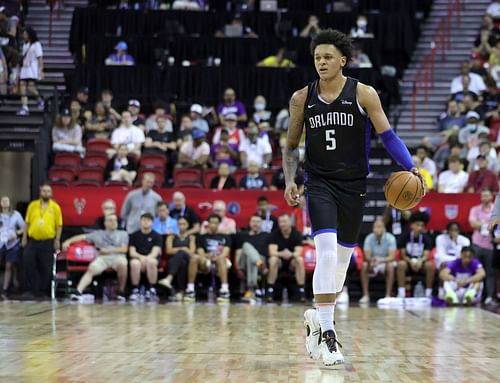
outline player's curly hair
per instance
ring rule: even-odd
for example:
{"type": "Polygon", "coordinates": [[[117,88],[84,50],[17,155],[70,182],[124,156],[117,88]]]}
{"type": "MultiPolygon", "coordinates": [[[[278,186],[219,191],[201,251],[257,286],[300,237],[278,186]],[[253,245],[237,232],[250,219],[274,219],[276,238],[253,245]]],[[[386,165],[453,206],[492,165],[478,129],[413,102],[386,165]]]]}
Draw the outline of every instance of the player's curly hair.
{"type": "Polygon", "coordinates": [[[330,44],[334,46],[346,57],[346,64],[350,62],[352,58],[352,48],[353,50],[352,40],[349,36],[337,30],[329,28],[321,31],[314,37],[311,43],[311,54],[314,55],[315,48],[319,45],[324,44],[330,44]]]}

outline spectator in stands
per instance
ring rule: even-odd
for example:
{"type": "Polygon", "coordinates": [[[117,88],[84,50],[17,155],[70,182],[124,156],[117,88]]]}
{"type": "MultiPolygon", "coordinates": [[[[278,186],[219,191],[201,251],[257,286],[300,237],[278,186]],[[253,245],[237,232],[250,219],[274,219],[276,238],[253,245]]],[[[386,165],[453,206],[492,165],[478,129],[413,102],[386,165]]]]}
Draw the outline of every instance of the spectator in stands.
{"type": "Polygon", "coordinates": [[[228,163],[220,163],[218,169],[218,175],[211,180],[210,188],[218,190],[225,190],[234,189],[237,187],[236,182],[234,178],[230,173],[230,169],[228,163]]]}
{"type": "Polygon", "coordinates": [[[470,173],[466,189],[468,193],[476,193],[480,192],[484,190],[490,190],[496,193],[499,189],[499,182],[498,175],[494,172],[488,169],[488,160],[486,156],[479,154],[476,159],[476,162],[479,167],[479,169],[470,173]]]}
{"type": "Polygon", "coordinates": [[[149,213],[143,213],[140,219],[140,229],[130,235],[129,243],[130,271],[130,276],[132,287],[132,291],[129,300],[134,301],[138,300],[140,295],[139,286],[141,277],[141,273],[147,272],[147,280],[150,288],[146,290],[145,297],[146,300],[157,300],[157,292],[155,286],[157,282],[158,274],[158,265],[161,254],[163,243],[161,235],[153,230],[152,227],[154,216],[149,213]]]}
{"type": "Polygon", "coordinates": [[[254,126],[248,129],[246,137],[240,145],[239,148],[240,156],[240,160],[243,167],[248,167],[250,162],[254,162],[260,167],[267,167],[270,163],[272,159],[272,148],[268,140],[258,137],[258,128],[254,126]]]}
{"type": "Polygon", "coordinates": [[[494,0],[488,7],[486,10],[487,15],[491,16],[494,19],[496,19],[500,17],[500,0],[494,0]]]}
{"type": "MultiPolygon", "coordinates": [[[[492,41],[493,45],[495,41],[497,41],[500,36],[500,27],[496,26],[491,15],[485,14],[483,18],[483,22],[481,26],[481,28],[485,28],[486,29],[490,32],[490,36],[495,40],[492,41]]],[[[476,39],[475,44],[480,40],[480,34],[479,34],[476,39]]]]}
{"type": "Polygon", "coordinates": [[[498,109],[500,98],[500,94],[497,93],[497,87],[495,81],[489,77],[486,81],[487,89],[483,94],[482,98],[481,111],[486,121],[489,118],[494,117],[498,115],[498,109]]]}
{"type": "Polygon", "coordinates": [[[236,99],[236,94],[233,88],[226,88],[224,92],[224,101],[217,106],[217,113],[221,124],[224,124],[225,116],[231,114],[236,114],[238,123],[245,123],[247,120],[247,115],[246,110],[244,104],[236,99]]]}
{"type": "Polygon", "coordinates": [[[194,285],[198,270],[205,272],[209,272],[213,264],[218,276],[221,281],[218,300],[222,302],[229,302],[230,295],[228,281],[228,258],[231,246],[231,240],[229,236],[217,232],[221,219],[219,215],[215,214],[211,214],[208,218],[208,229],[206,234],[200,236],[198,239],[196,256],[190,258],[188,274],[188,285],[183,298],[188,301],[194,301],[195,297],[195,290],[194,285]]]}
{"type": "Polygon", "coordinates": [[[362,47],[358,44],[354,44],[353,47],[353,53],[351,62],[348,65],[348,67],[355,68],[372,68],[372,63],[369,57],[365,52],[364,54],[362,47]]]}
{"type": "Polygon", "coordinates": [[[392,234],[385,231],[385,227],[383,221],[379,219],[373,223],[373,231],[365,238],[363,247],[364,255],[364,260],[361,272],[361,281],[363,293],[359,303],[365,304],[370,302],[369,291],[369,275],[376,275],[380,273],[385,274],[386,289],[385,298],[391,297],[392,289],[394,281],[395,254],[397,247],[396,239],[392,234]]]}
{"type": "Polygon", "coordinates": [[[193,140],[184,142],[181,146],[179,151],[179,155],[178,162],[177,166],[182,167],[200,167],[205,168],[210,158],[210,148],[209,144],[205,140],[206,136],[205,133],[199,130],[193,130],[192,135],[193,140]]]}
{"type": "Polygon", "coordinates": [[[134,161],[129,160],[128,155],[129,154],[127,146],[123,144],[118,146],[117,154],[110,159],[108,161],[105,171],[105,175],[106,179],[113,181],[122,181],[126,182],[131,186],[136,177],[137,173],[137,167],[134,161]]]}
{"type": "Polygon", "coordinates": [[[350,33],[351,37],[356,38],[372,38],[374,37],[373,33],[370,32],[367,17],[364,15],[359,15],[356,21],[356,25],[352,28],[350,33]]]}
{"type": "Polygon", "coordinates": [[[474,111],[469,111],[466,116],[467,120],[467,125],[459,130],[459,141],[460,143],[468,145],[468,148],[474,147],[479,144],[479,135],[482,133],[489,134],[489,129],[481,124],[480,123],[480,117],[478,113],[474,111]]]}
{"type": "Polygon", "coordinates": [[[469,224],[474,230],[472,237],[472,242],[475,255],[479,261],[483,264],[486,272],[486,297],[485,304],[490,304],[493,302],[493,298],[495,291],[495,273],[492,267],[493,255],[493,251],[492,236],[488,228],[488,224],[490,220],[493,208],[492,197],[492,192],[486,189],[481,191],[481,204],[476,206],[472,207],[469,213],[469,224]]]}
{"type": "Polygon", "coordinates": [[[500,83],[500,39],[495,42],[495,45],[491,48],[491,52],[488,59],[489,73],[494,81],[497,88],[500,83]]]}
{"type": "Polygon", "coordinates": [[[446,267],[442,269],[439,275],[442,281],[445,292],[445,300],[450,304],[454,305],[460,303],[469,305],[471,304],[480,303],[483,287],[482,281],[485,279],[486,274],[482,264],[478,260],[474,258],[474,249],[470,247],[462,247],[460,257],[447,263],[446,267]]]}
{"type": "MultiPolygon", "coordinates": [[[[26,225],[21,215],[18,211],[12,209],[9,196],[2,196],[0,202],[0,263],[5,262],[5,269],[2,289],[0,292],[0,299],[7,299],[7,292],[13,279],[14,269],[14,265],[17,264],[21,249],[20,242],[20,238],[24,233],[26,225]]],[[[13,284],[17,285],[17,281],[13,284]]]]}
{"type": "Polygon", "coordinates": [[[294,229],[291,224],[291,220],[289,214],[284,214],[279,217],[278,222],[279,229],[271,233],[269,240],[268,254],[269,270],[267,281],[268,282],[267,293],[267,302],[273,302],[274,289],[274,285],[278,277],[279,270],[294,272],[299,291],[299,297],[301,301],[305,302],[305,292],[304,288],[305,278],[305,274],[304,261],[302,257],[302,235],[294,229]]]}
{"type": "Polygon", "coordinates": [[[451,129],[458,131],[458,130],[466,125],[467,121],[466,117],[461,114],[458,105],[457,101],[453,100],[449,100],[448,103],[447,111],[440,116],[438,123],[438,128],[440,132],[447,131],[451,129]]]}
{"type": "Polygon", "coordinates": [[[156,218],[154,219],[152,229],[161,235],[165,235],[178,234],[179,230],[177,223],[179,221],[169,216],[170,212],[167,203],[162,201],[157,204],[156,211],[156,218]]]}
{"type": "Polygon", "coordinates": [[[169,257],[167,276],[158,282],[160,284],[168,288],[170,293],[172,289],[172,283],[175,278],[178,290],[184,292],[186,288],[188,266],[190,259],[196,255],[196,236],[187,234],[189,224],[185,217],[179,217],[176,224],[180,230],[176,234],[172,233],[167,236],[166,243],[166,253],[169,257]]]}
{"type": "Polygon", "coordinates": [[[427,190],[432,191],[434,185],[433,180],[431,175],[427,170],[422,167],[422,163],[420,157],[416,156],[415,154],[412,158],[414,162],[415,165],[424,179],[427,190]]]}
{"type": "Polygon", "coordinates": [[[9,69],[6,58],[0,45],[0,102],[3,102],[3,97],[8,94],[7,93],[7,88],[9,77],[9,69]]]}
{"type": "Polygon", "coordinates": [[[121,125],[113,131],[111,138],[111,142],[116,151],[121,144],[127,145],[129,152],[135,154],[140,157],[141,153],[141,147],[145,140],[144,132],[140,128],[133,125],[131,115],[129,111],[122,111],[121,125]]]}
{"type": "Polygon", "coordinates": [[[163,118],[165,122],[165,130],[169,133],[174,133],[174,128],[172,122],[169,117],[166,111],[165,104],[163,101],[157,101],[153,106],[154,110],[154,114],[148,117],[148,118],[145,122],[145,126],[146,134],[154,130],[158,130],[158,120],[163,118]]]}
{"type": "Polygon", "coordinates": [[[459,107],[463,115],[467,115],[468,113],[472,111],[478,113],[480,112],[480,107],[479,103],[475,101],[471,95],[467,94],[464,97],[464,98],[462,103],[459,103],[459,107]]]}
{"type": "Polygon", "coordinates": [[[89,94],[88,96],[89,91],[88,87],[84,86],[81,86],[77,91],[76,95],[76,99],[80,104],[81,109],[83,114],[84,113],[90,109],[88,100],[89,96],[89,94]]]}
{"type": "MultiPolygon", "coordinates": [[[[224,201],[220,200],[216,200],[213,204],[212,213],[218,215],[221,220],[217,232],[221,234],[230,235],[236,234],[237,228],[236,221],[231,218],[226,216],[226,205],[224,201]]],[[[202,223],[201,230],[201,234],[205,234],[208,230],[208,220],[202,223]]]]}
{"type": "Polygon", "coordinates": [[[172,4],[172,10],[179,10],[198,11],[202,11],[204,10],[203,5],[204,1],[194,0],[174,0],[172,4]]]}
{"type": "Polygon", "coordinates": [[[26,225],[26,229],[23,234],[22,242],[23,252],[23,265],[25,274],[24,278],[26,285],[25,299],[30,299],[35,296],[47,298],[52,278],[53,255],[55,251],[60,250],[60,240],[62,229],[62,215],[60,206],[52,199],[52,190],[51,186],[47,184],[43,184],[40,188],[40,198],[31,202],[28,206],[25,219],[26,225]]]}
{"type": "MultiPolygon", "coordinates": [[[[452,154],[452,147],[459,146],[460,149],[455,149],[454,155],[458,156],[461,160],[460,155],[462,150],[462,146],[458,142],[458,137],[455,135],[453,135],[448,137],[444,143],[438,148],[434,154],[433,159],[436,164],[438,171],[442,171],[448,168],[448,159],[452,154]],[[457,150],[459,151],[457,155],[457,150]]],[[[463,169],[463,167],[460,168],[463,169]]]]}
{"type": "Polygon", "coordinates": [[[262,231],[262,218],[257,215],[253,215],[249,221],[249,230],[246,232],[241,232],[237,234],[236,239],[235,265],[237,266],[237,275],[241,280],[246,279],[246,290],[242,299],[248,302],[256,298],[261,298],[263,295],[259,288],[258,282],[259,270],[262,274],[266,270],[269,239],[269,234],[262,231]]]}
{"type": "Polygon", "coordinates": [[[129,234],[139,230],[140,226],[140,218],[143,213],[147,213],[154,214],[158,203],[162,201],[161,197],[159,194],[152,190],[155,182],[155,175],[151,173],[144,173],[141,183],[141,188],[130,191],[125,198],[121,211],[121,217],[126,223],[126,229],[129,234]]]}
{"type": "Polygon", "coordinates": [[[132,119],[132,123],[133,125],[138,127],[143,131],[145,131],[145,121],[144,117],[140,112],[141,105],[139,100],[135,99],[130,99],[128,102],[128,107],[127,109],[130,113],[132,119]]]}
{"type": "Polygon", "coordinates": [[[430,253],[433,247],[431,237],[425,231],[425,227],[429,219],[428,215],[423,212],[415,212],[410,216],[411,230],[407,234],[402,236],[399,244],[400,252],[400,260],[397,269],[398,293],[398,298],[404,298],[406,294],[406,275],[408,272],[412,273],[425,273],[425,283],[426,287],[425,296],[431,298],[435,272],[435,267],[429,259],[430,253]]]}
{"type": "Polygon", "coordinates": [[[470,90],[470,81],[471,83],[470,75],[463,75],[462,78],[462,89],[456,93],[452,95],[452,99],[458,102],[463,102],[464,99],[467,95],[471,97],[475,101],[479,100],[478,99],[478,94],[477,94],[470,90]]]}
{"type": "Polygon", "coordinates": [[[250,161],[247,168],[248,172],[240,181],[239,184],[240,189],[245,190],[268,190],[268,185],[266,180],[260,173],[260,168],[257,162],[253,161],[250,161]]]}
{"type": "Polygon", "coordinates": [[[478,57],[482,59],[482,61],[486,61],[489,59],[490,53],[492,49],[492,45],[495,45],[495,41],[491,39],[490,32],[487,28],[481,28],[479,39],[476,40],[472,49],[472,53],[474,57],[478,57]]]}
{"type": "Polygon", "coordinates": [[[313,39],[321,30],[321,28],[319,25],[319,18],[315,15],[310,15],[308,19],[308,24],[302,29],[300,33],[300,37],[313,39]]]}
{"type": "Polygon", "coordinates": [[[52,130],[52,140],[53,144],[52,149],[56,152],[76,152],[82,154],[86,151],[85,150],[82,145],[82,134],[81,127],[72,121],[70,111],[66,108],[62,110],[61,114],[56,117],[56,124],[52,130]]]}
{"type": "Polygon", "coordinates": [[[397,242],[398,244],[402,237],[408,230],[411,215],[411,211],[409,210],[402,211],[392,207],[388,204],[384,212],[383,219],[387,231],[395,236],[397,242]]]}
{"type": "Polygon", "coordinates": [[[461,74],[453,79],[451,83],[450,90],[450,94],[454,94],[459,92],[463,90],[463,76],[469,75],[470,81],[469,90],[475,94],[480,95],[486,88],[484,81],[481,76],[471,72],[470,73],[471,65],[469,60],[462,62],[460,70],[461,74]]]}
{"type": "Polygon", "coordinates": [[[292,61],[286,58],[287,54],[285,47],[280,47],[277,51],[275,55],[272,55],[265,58],[257,63],[257,67],[280,68],[291,68],[296,66],[292,61]]]}
{"type": "MultiPolygon", "coordinates": [[[[107,199],[101,204],[102,215],[96,218],[95,225],[94,225],[97,229],[101,230],[105,230],[105,217],[110,214],[116,214],[116,204],[114,200],[112,199],[107,199]]],[[[124,230],[125,225],[124,221],[119,217],[118,218],[118,229],[122,230],[123,228],[124,230]]]]}
{"type": "Polygon", "coordinates": [[[128,49],[128,44],[124,41],[120,41],[115,47],[115,53],[111,53],[105,60],[105,65],[112,66],[110,65],[117,66],[131,66],[135,65],[135,60],[131,55],[127,53],[128,49]]]}
{"type": "Polygon", "coordinates": [[[44,63],[42,46],[33,28],[27,26],[23,33],[24,42],[22,52],[22,60],[20,72],[20,90],[22,107],[17,113],[17,115],[29,116],[28,99],[27,93],[38,98],[38,109],[43,110],[45,106],[43,98],[39,94],[36,84],[37,81],[43,80],[44,76],[44,63]]]}
{"type": "Polygon", "coordinates": [[[190,108],[190,114],[192,122],[192,127],[193,129],[197,129],[203,131],[204,133],[208,133],[209,131],[209,125],[207,121],[202,117],[203,115],[203,107],[199,104],[193,104],[190,108]]]}
{"type": "Polygon", "coordinates": [[[238,144],[229,142],[229,133],[226,129],[222,129],[220,133],[219,139],[218,143],[212,144],[211,148],[211,152],[212,162],[214,166],[218,166],[222,164],[225,164],[233,168],[235,168],[239,158],[238,148],[238,144]]]}
{"type": "Polygon", "coordinates": [[[237,147],[244,141],[245,135],[243,129],[238,128],[237,123],[237,115],[233,113],[225,115],[223,126],[216,129],[215,133],[212,140],[212,144],[218,144],[221,138],[220,137],[223,130],[227,131],[229,136],[228,139],[228,143],[234,145],[237,147]]]}
{"type": "Polygon", "coordinates": [[[121,116],[113,106],[113,94],[111,90],[109,89],[103,89],[101,93],[101,101],[104,106],[109,112],[110,116],[116,120],[114,121],[119,121],[121,118],[121,116]]]}
{"type": "Polygon", "coordinates": [[[490,141],[481,141],[478,147],[473,148],[469,150],[468,158],[471,160],[469,164],[468,171],[470,172],[480,169],[476,161],[477,156],[481,154],[485,156],[488,160],[488,169],[493,170],[491,171],[496,171],[498,166],[497,155],[496,151],[491,145],[490,141]]]}
{"type": "Polygon", "coordinates": [[[269,130],[271,126],[272,112],[266,109],[267,103],[265,96],[259,95],[254,98],[254,112],[252,116],[253,121],[258,125],[260,130],[269,130]],[[261,126],[266,123],[265,127],[261,126]]]}
{"type": "Polygon", "coordinates": [[[108,108],[106,108],[102,102],[96,102],[94,110],[94,114],[87,120],[85,126],[85,137],[87,140],[93,138],[109,138],[111,132],[115,129],[116,125],[116,119],[113,117],[111,115],[108,108]]]}
{"type": "Polygon", "coordinates": [[[157,117],[156,121],[157,125],[157,129],[149,130],[145,139],[143,153],[154,153],[165,154],[167,157],[169,162],[175,162],[176,159],[177,143],[173,129],[169,131],[167,126],[171,126],[171,122],[164,115],[157,117]]]}
{"type": "Polygon", "coordinates": [[[185,217],[189,223],[189,227],[188,234],[198,234],[200,230],[199,216],[195,212],[190,206],[186,205],[186,200],[185,195],[181,192],[178,191],[173,194],[172,198],[173,202],[173,206],[170,210],[170,216],[176,219],[180,217],[185,217]]]}
{"type": "Polygon", "coordinates": [[[446,266],[447,263],[454,260],[459,259],[461,251],[464,247],[470,246],[470,240],[466,237],[460,234],[460,226],[457,222],[453,221],[448,223],[447,228],[447,232],[439,235],[436,238],[436,245],[435,262],[437,267],[441,269],[446,266]]]}
{"type": "Polygon", "coordinates": [[[429,157],[429,151],[427,147],[423,145],[419,145],[416,150],[416,154],[420,159],[422,168],[428,171],[428,172],[431,176],[434,182],[437,180],[437,170],[435,162],[429,157]]]}
{"type": "Polygon", "coordinates": [[[258,197],[257,202],[257,208],[256,215],[262,218],[262,227],[261,229],[263,232],[270,233],[273,231],[278,229],[278,220],[272,213],[272,209],[270,205],[267,197],[263,195],[263,196],[258,197]]]}
{"type": "Polygon", "coordinates": [[[448,159],[448,164],[449,170],[444,171],[439,175],[438,184],[438,192],[443,193],[463,193],[467,184],[468,180],[468,173],[461,169],[461,164],[459,156],[450,156],[448,159]]]}
{"type": "Polygon", "coordinates": [[[70,103],[70,109],[72,122],[76,124],[80,125],[80,127],[84,127],[86,124],[86,119],[83,113],[80,102],[76,99],[72,99],[70,103]]]}
{"type": "Polygon", "coordinates": [[[97,252],[97,257],[89,266],[87,270],[78,283],[76,290],[71,296],[71,300],[78,301],[82,301],[82,294],[87,287],[91,284],[94,277],[102,274],[106,269],[111,268],[117,272],[119,285],[119,290],[117,298],[120,301],[126,301],[125,288],[127,280],[127,257],[129,238],[127,232],[118,229],[118,218],[116,214],[109,214],[105,216],[105,230],[98,230],[91,233],[74,236],[63,242],[63,249],[66,250],[74,243],[84,240],[89,242],[95,245],[97,252]]]}
{"type": "Polygon", "coordinates": [[[235,16],[230,23],[224,26],[223,30],[219,30],[215,33],[215,37],[241,37],[254,38],[258,38],[258,35],[248,26],[244,24],[242,20],[240,15],[235,15],[235,16]]]}

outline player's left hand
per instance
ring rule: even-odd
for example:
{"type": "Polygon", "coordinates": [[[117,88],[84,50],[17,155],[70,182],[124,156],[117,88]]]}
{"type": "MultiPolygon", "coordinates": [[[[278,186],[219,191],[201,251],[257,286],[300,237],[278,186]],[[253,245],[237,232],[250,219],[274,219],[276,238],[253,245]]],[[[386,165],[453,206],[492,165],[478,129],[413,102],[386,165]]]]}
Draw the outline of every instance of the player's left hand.
{"type": "Polygon", "coordinates": [[[427,192],[427,189],[425,181],[421,173],[420,173],[418,168],[415,167],[411,169],[410,172],[417,176],[420,180],[421,181],[424,192],[423,196],[425,196],[427,192]]]}
{"type": "Polygon", "coordinates": [[[286,201],[289,206],[297,206],[300,202],[300,195],[298,191],[298,188],[295,182],[292,183],[288,184],[287,183],[284,195],[284,197],[286,201]]]}

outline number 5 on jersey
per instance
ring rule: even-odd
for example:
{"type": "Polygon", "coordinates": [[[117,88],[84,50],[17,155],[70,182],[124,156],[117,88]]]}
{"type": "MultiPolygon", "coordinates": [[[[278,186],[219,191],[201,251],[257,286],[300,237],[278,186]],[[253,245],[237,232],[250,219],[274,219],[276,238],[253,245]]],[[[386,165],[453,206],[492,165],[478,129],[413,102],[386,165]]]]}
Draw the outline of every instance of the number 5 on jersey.
{"type": "Polygon", "coordinates": [[[336,149],[336,140],[334,136],[335,134],[335,129],[331,129],[329,130],[325,130],[325,137],[327,142],[326,146],[326,150],[332,151],[336,149]]]}

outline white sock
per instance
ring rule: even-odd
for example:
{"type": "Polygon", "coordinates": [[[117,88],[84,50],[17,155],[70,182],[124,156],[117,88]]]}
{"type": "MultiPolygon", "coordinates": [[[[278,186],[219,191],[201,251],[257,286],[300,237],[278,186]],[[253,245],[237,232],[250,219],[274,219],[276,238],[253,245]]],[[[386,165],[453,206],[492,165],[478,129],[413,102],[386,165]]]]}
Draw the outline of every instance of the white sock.
{"type": "Polygon", "coordinates": [[[432,297],[432,288],[426,288],[425,291],[425,297],[429,298],[432,297]]]}
{"type": "Polygon", "coordinates": [[[403,297],[403,299],[406,295],[406,288],[404,287],[399,287],[398,290],[398,297],[403,297]]]}
{"type": "Polygon", "coordinates": [[[228,283],[223,283],[222,282],[220,291],[224,291],[225,292],[229,290],[228,287],[228,283]]]}
{"type": "Polygon", "coordinates": [[[316,308],[318,312],[318,316],[321,328],[322,334],[326,331],[333,330],[333,320],[335,304],[320,304],[316,306],[316,308]]]}
{"type": "Polygon", "coordinates": [[[188,283],[187,286],[187,291],[194,291],[195,287],[194,288],[194,283],[188,283]]]}
{"type": "Polygon", "coordinates": [[[336,291],[341,292],[343,288],[346,278],[347,272],[350,262],[351,257],[353,253],[353,247],[348,247],[338,244],[337,247],[337,263],[335,271],[336,277],[336,291]]]}
{"type": "Polygon", "coordinates": [[[337,292],[336,287],[336,275],[337,253],[337,233],[328,231],[315,235],[314,240],[316,251],[316,255],[317,261],[313,276],[313,292],[315,295],[322,294],[334,294],[337,292]]]}

